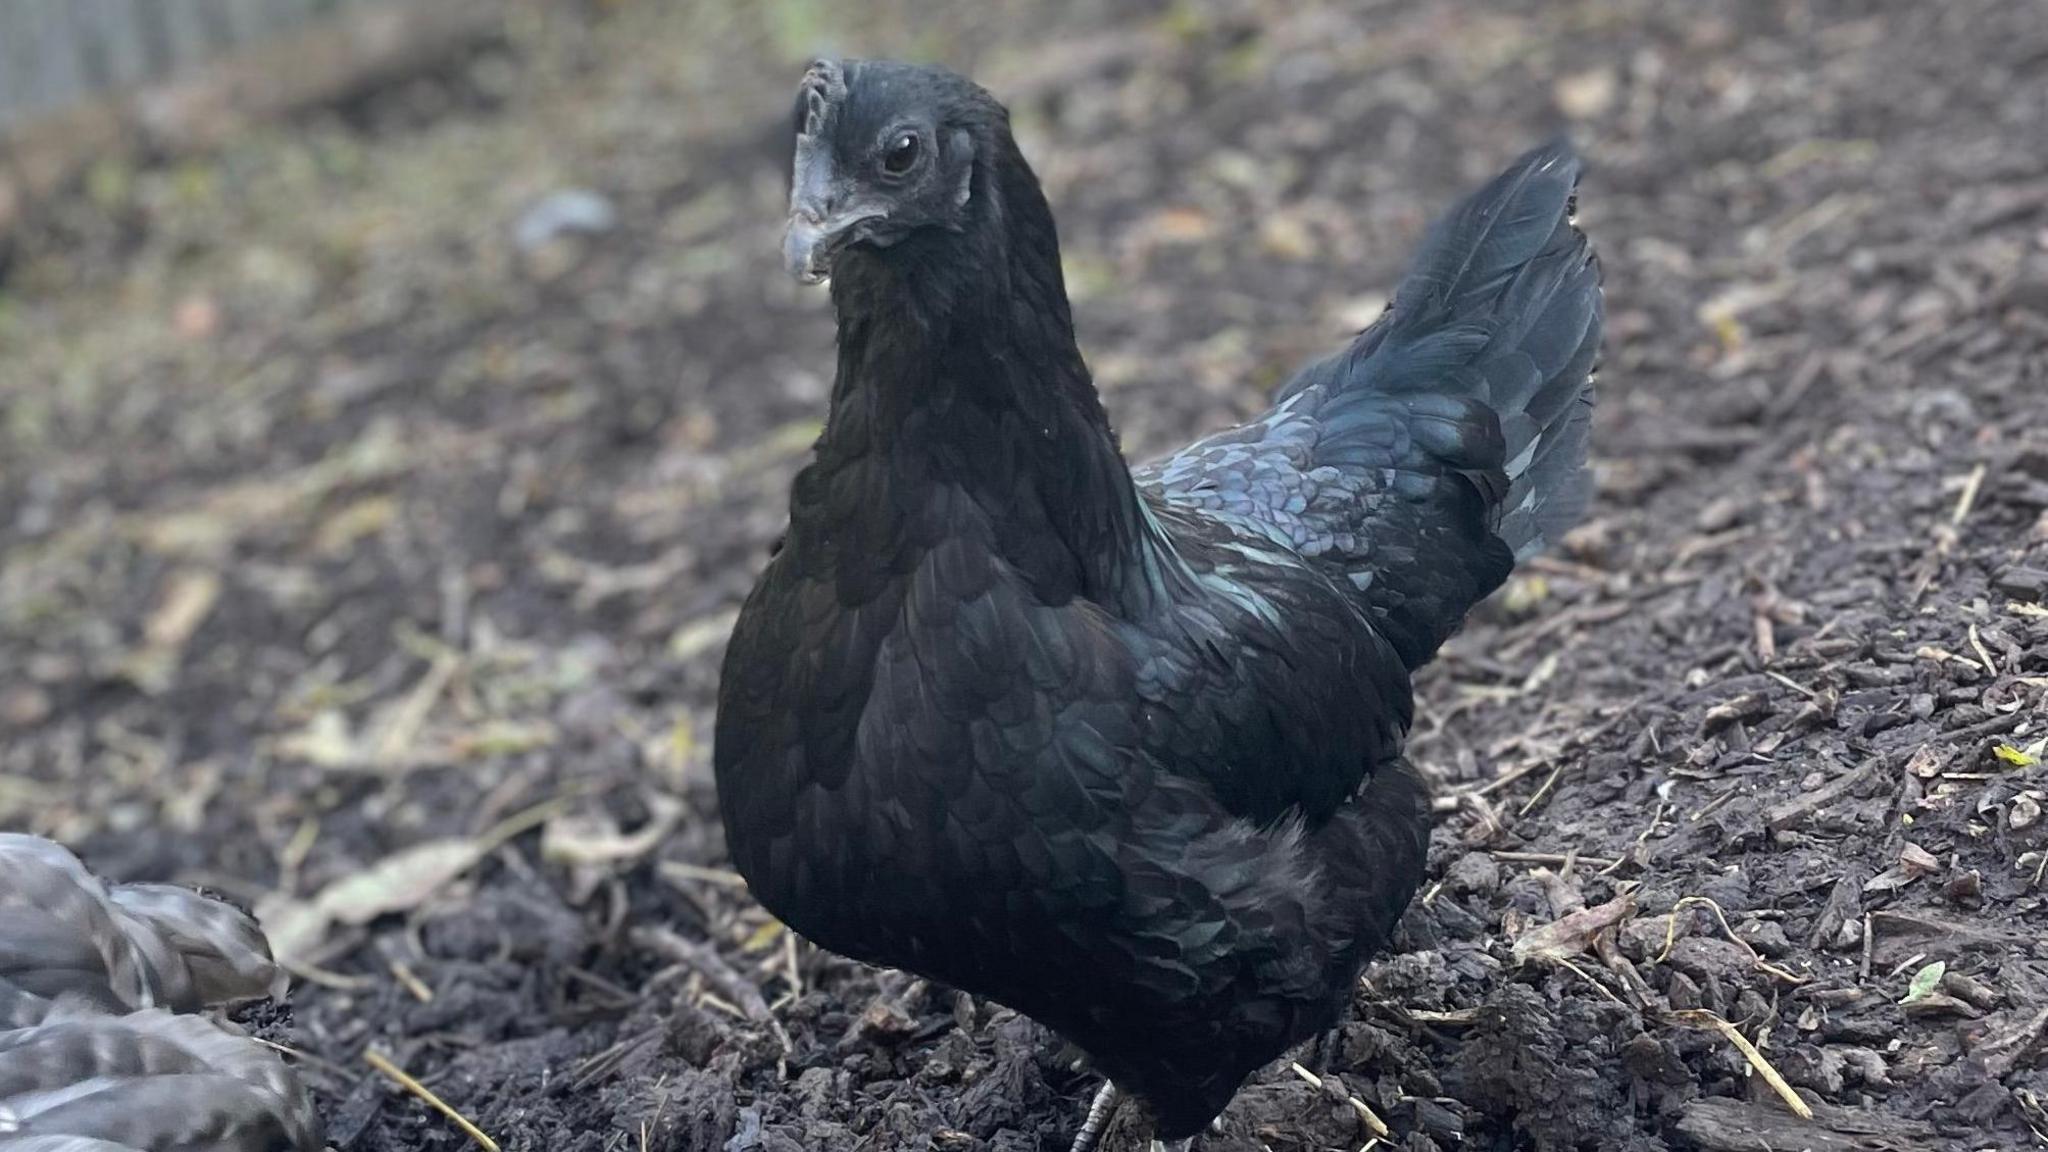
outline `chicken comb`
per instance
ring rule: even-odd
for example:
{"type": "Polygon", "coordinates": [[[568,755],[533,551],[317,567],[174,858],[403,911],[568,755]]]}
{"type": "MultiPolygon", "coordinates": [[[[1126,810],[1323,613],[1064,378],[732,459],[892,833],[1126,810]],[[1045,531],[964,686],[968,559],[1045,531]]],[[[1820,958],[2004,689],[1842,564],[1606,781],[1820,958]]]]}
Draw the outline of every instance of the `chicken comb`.
{"type": "Polygon", "coordinates": [[[801,136],[812,137],[822,130],[833,107],[843,100],[847,92],[844,69],[838,61],[819,57],[811,63],[802,80],[799,89],[804,115],[800,131],[801,136]]]}

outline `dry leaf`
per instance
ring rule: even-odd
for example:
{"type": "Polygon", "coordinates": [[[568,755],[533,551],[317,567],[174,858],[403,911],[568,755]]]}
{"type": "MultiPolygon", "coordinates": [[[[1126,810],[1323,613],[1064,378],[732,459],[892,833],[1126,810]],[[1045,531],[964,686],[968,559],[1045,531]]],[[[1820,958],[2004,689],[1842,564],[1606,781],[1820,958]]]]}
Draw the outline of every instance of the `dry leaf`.
{"type": "Polygon", "coordinates": [[[278,962],[288,964],[306,959],[324,940],[334,924],[364,925],[382,915],[411,910],[473,866],[492,846],[479,839],[450,838],[422,843],[394,854],[366,869],[332,882],[309,902],[277,897],[259,903],[257,912],[278,962]]]}
{"type": "Polygon", "coordinates": [[[753,954],[763,952],[778,942],[786,929],[779,920],[770,919],[757,927],[741,943],[742,952],[753,954]]]}
{"type": "Polygon", "coordinates": [[[451,837],[428,841],[397,852],[364,869],[331,882],[309,901],[278,893],[258,902],[257,914],[279,963],[288,966],[304,962],[320,947],[335,924],[364,925],[382,915],[410,911],[461,876],[491,851],[559,812],[565,801],[557,798],[506,819],[482,835],[472,838],[451,837]]]}
{"type": "Polygon", "coordinates": [[[220,577],[210,570],[183,569],[170,576],[157,606],[144,626],[144,643],[124,658],[121,670],[132,683],[150,695],[160,694],[170,687],[187,643],[212,612],[223,589],[220,577]]]}
{"type": "Polygon", "coordinates": [[[646,823],[632,833],[623,833],[609,815],[601,812],[564,813],[549,820],[543,827],[541,849],[544,860],[574,866],[605,866],[638,860],[656,847],[672,832],[684,811],[680,800],[661,793],[649,793],[645,799],[650,815],[646,823]]]}
{"type": "Polygon", "coordinates": [[[1917,971],[1910,982],[1908,991],[1901,1003],[1909,1005],[1927,998],[1940,983],[1946,972],[1945,961],[1937,960],[1926,965],[1917,971]]]}
{"type": "Polygon", "coordinates": [[[332,769],[349,769],[361,765],[367,758],[360,744],[351,732],[346,718],[339,710],[327,709],[315,714],[305,727],[280,737],[275,748],[278,755],[289,760],[302,761],[317,767],[332,769]]]}
{"type": "Polygon", "coordinates": [[[1599,934],[1627,918],[1634,910],[1634,895],[1627,893],[1604,904],[1579,910],[1550,923],[1530,930],[1514,941],[1511,952],[1518,963],[1533,959],[1560,960],[1584,953],[1599,934]]]}

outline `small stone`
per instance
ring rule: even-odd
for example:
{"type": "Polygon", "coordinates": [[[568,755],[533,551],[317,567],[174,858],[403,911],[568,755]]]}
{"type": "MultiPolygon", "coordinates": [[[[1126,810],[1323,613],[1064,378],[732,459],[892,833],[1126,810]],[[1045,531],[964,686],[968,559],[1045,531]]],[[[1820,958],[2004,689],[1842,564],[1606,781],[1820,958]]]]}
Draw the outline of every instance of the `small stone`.
{"type": "Polygon", "coordinates": [[[1858,1076],[1863,1084],[1870,1087],[1885,1088],[1891,1085],[1888,1066],[1882,1054],[1868,1048],[1858,1047],[1845,1047],[1831,1050],[1839,1052],[1847,1068],[1858,1076]]]}
{"type": "Polygon", "coordinates": [[[2048,601],[2048,571],[2032,568],[2015,566],[2004,569],[1994,575],[1992,583],[1997,590],[2017,600],[2030,601],[2048,601]]]}
{"type": "Polygon", "coordinates": [[[1838,1049],[1824,1049],[1802,1043],[1778,1055],[1775,1065],[1783,1076],[1792,1084],[1812,1089],[1830,1098],[1838,1096],[1844,1086],[1845,1060],[1838,1049]]]}
{"type": "Polygon", "coordinates": [[[1743,723],[1752,722],[1768,715],[1770,711],[1769,702],[1762,693],[1743,693],[1708,709],[1702,720],[1702,732],[1711,735],[1739,722],[1743,723]]]}
{"type": "Polygon", "coordinates": [[[40,723],[51,714],[53,706],[48,694],[41,689],[32,685],[24,685],[0,690],[0,721],[9,727],[24,729],[40,723]]]}
{"type": "Polygon", "coordinates": [[[1696,525],[1703,533],[1718,533],[1734,526],[1742,520],[1743,505],[1733,497],[1724,496],[1709,503],[1697,514],[1696,525]]]}
{"type": "Polygon", "coordinates": [[[514,242],[523,251],[532,253],[563,237],[573,235],[599,235],[610,231],[616,226],[617,212],[611,201],[599,193],[584,189],[564,189],[542,198],[521,215],[514,228],[514,242]]]}
{"type": "Polygon", "coordinates": [[[1946,888],[1946,894],[1950,902],[1965,908],[1975,908],[1982,904],[1982,876],[1976,869],[1952,873],[1946,888]]]}
{"type": "Polygon", "coordinates": [[[1624,1045],[1621,1054],[1623,1065],[1631,1074],[1645,1081],[1673,1086],[1681,1086],[1690,1083],[1694,1077],[1669,1042],[1644,1034],[1638,1034],[1624,1045]]]}
{"type": "Polygon", "coordinates": [[[894,1044],[906,1039],[916,1031],[916,1023],[902,1007],[890,1000],[877,998],[860,1016],[856,1027],[862,1035],[884,1044],[894,1044]]]}
{"type": "Polygon", "coordinates": [[[1925,849],[1909,841],[1904,844],[1901,850],[1899,860],[1901,867],[1911,873],[1922,875],[1932,875],[1941,871],[1942,866],[1939,860],[1925,849]]]}
{"type": "Polygon", "coordinates": [[[1743,926],[1739,933],[1740,937],[1760,954],[1767,957],[1777,957],[1785,955],[1791,950],[1791,943],[1784,928],[1779,923],[1768,921],[1756,921],[1743,926]]]}
{"type": "Polygon", "coordinates": [[[1944,992],[1935,992],[1904,1004],[1904,1010],[1907,1016],[1917,1018],[1956,1016],[1973,1019],[1981,1015],[1976,1008],[1961,1000],[1944,992]]]}
{"type": "Polygon", "coordinates": [[[1599,67],[1557,79],[1553,85],[1553,98],[1559,110],[1572,119],[1583,120],[1599,117],[1613,107],[1619,88],[1617,73],[1610,67],[1599,67]]]}
{"type": "Polygon", "coordinates": [[[1860,919],[1852,919],[1844,920],[1830,945],[1834,950],[1845,951],[1857,948],[1861,944],[1863,937],[1863,925],[1860,919]]]}
{"type": "Polygon", "coordinates": [[[216,302],[208,295],[194,294],[186,297],[178,303],[173,315],[173,328],[181,338],[196,342],[211,337],[218,330],[220,322],[220,310],[216,302]]]}
{"type": "Polygon", "coordinates": [[[2040,820],[2042,810],[2039,801],[2030,793],[2022,793],[2014,798],[2007,814],[2007,824],[2009,829],[2016,831],[2031,827],[2040,820]]]}
{"type": "Polygon", "coordinates": [[[1754,966],[1749,953],[1739,945],[1718,937],[1692,936],[1681,938],[1675,943],[1667,960],[1673,967],[1702,982],[1711,979],[1740,979],[1754,966]]]}
{"type": "Polygon", "coordinates": [[[1941,990],[1982,1009],[1991,1009],[2003,998],[2000,990],[1961,972],[1950,970],[1944,972],[1941,982],[1941,990]]]}
{"type": "Polygon", "coordinates": [[[1936,749],[1935,745],[1922,745],[1909,760],[1906,767],[1911,774],[1922,779],[1930,779],[1940,774],[1949,758],[1936,749]]]}
{"type": "Polygon", "coordinates": [[[1461,857],[1447,869],[1444,878],[1446,887],[1456,892],[1490,894],[1498,890],[1502,881],[1498,863],[1487,853],[1471,852],[1461,857]]]}
{"type": "Polygon", "coordinates": [[[1703,994],[1698,984],[1682,972],[1672,971],[1666,991],[1667,998],[1673,1009],[1681,1011],[1703,1007],[1703,994]]]}
{"type": "Polygon", "coordinates": [[[1317,254],[1316,240],[1308,226],[1297,214],[1275,212],[1264,216],[1259,227],[1259,239],[1262,250],[1284,260],[1299,261],[1308,259],[1317,254]]]}

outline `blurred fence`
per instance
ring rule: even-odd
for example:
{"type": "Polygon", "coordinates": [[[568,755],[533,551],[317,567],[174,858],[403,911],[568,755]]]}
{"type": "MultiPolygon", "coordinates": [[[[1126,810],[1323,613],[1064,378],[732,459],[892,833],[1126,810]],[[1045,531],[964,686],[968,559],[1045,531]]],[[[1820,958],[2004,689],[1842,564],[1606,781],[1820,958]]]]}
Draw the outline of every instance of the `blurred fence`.
{"type": "Polygon", "coordinates": [[[393,3],[437,4],[444,0],[0,0],[0,132],[19,120],[100,93],[164,79],[214,55],[266,39],[311,19],[341,9],[393,3]]]}

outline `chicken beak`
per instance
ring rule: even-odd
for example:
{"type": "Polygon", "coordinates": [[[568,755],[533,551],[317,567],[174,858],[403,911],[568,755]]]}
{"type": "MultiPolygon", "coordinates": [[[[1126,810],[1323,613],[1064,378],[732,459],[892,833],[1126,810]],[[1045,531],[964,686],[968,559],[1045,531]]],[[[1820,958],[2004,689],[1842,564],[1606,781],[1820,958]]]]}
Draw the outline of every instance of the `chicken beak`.
{"type": "Polygon", "coordinates": [[[831,256],[842,232],[834,229],[829,221],[821,220],[801,211],[791,213],[783,238],[783,254],[785,266],[789,273],[803,284],[819,284],[829,276],[831,256]]]}
{"type": "Polygon", "coordinates": [[[833,260],[848,243],[860,238],[857,226],[886,215],[880,208],[858,207],[828,216],[798,204],[792,209],[783,236],[783,256],[786,269],[803,284],[819,284],[830,276],[833,260]]]}
{"type": "Polygon", "coordinates": [[[825,148],[807,138],[798,141],[793,169],[789,214],[783,238],[783,254],[786,270],[804,284],[818,284],[830,276],[833,258],[849,241],[856,239],[855,226],[885,214],[874,202],[863,203],[856,190],[839,177],[825,148]]]}

